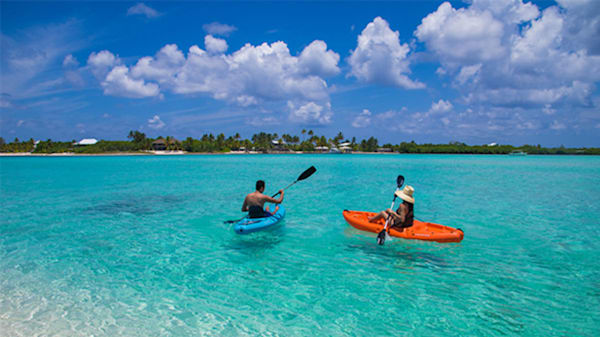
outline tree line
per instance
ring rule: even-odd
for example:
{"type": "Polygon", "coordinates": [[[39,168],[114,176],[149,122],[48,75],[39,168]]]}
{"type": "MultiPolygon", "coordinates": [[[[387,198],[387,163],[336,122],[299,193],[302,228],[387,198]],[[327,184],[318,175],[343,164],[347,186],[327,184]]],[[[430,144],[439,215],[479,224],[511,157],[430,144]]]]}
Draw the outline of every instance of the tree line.
{"type": "Polygon", "coordinates": [[[165,150],[175,151],[179,150],[194,153],[220,153],[234,151],[283,152],[289,151],[322,152],[326,148],[339,147],[343,145],[348,149],[354,152],[376,152],[380,151],[402,153],[475,154],[508,154],[515,151],[521,151],[531,154],[561,154],[584,155],[600,155],[600,148],[567,148],[563,146],[559,147],[549,148],[539,145],[525,145],[516,147],[511,145],[469,145],[459,142],[453,142],[446,144],[418,144],[413,141],[396,144],[386,144],[380,145],[377,139],[372,137],[358,141],[355,137],[347,140],[341,131],[333,138],[317,135],[311,130],[303,130],[300,136],[285,134],[259,132],[248,139],[243,139],[239,133],[228,137],[222,133],[215,135],[211,133],[203,135],[200,139],[189,137],[181,141],[170,136],[154,138],[147,137],[144,133],[132,130],[128,135],[128,141],[115,141],[101,140],[92,145],[79,146],[75,140],[68,142],[48,140],[35,142],[32,138],[23,142],[16,137],[13,142],[8,143],[0,136],[0,152],[19,153],[17,152],[46,153],[61,153],[68,152],[86,154],[124,152],[146,152],[155,149],[157,141],[162,144],[165,150]]]}

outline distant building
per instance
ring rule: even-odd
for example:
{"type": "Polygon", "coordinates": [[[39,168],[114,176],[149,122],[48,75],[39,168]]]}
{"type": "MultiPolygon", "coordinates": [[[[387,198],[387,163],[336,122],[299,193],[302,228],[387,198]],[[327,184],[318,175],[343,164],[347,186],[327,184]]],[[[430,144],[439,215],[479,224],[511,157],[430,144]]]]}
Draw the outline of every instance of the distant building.
{"type": "MultiPolygon", "coordinates": [[[[159,138],[152,143],[152,149],[155,151],[162,151],[167,150],[167,142],[164,138],[159,138]]],[[[178,144],[182,143],[180,141],[174,138],[170,138],[169,145],[178,144]]]]}
{"type": "Polygon", "coordinates": [[[377,152],[392,152],[392,149],[391,148],[383,147],[379,147],[381,148],[377,148],[377,152]]]}
{"type": "Polygon", "coordinates": [[[177,144],[181,144],[181,142],[175,138],[171,138],[168,144],[166,140],[162,138],[159,138],[152,142],[152,149],[155,151],[162,151],[167,150],[168,145],[170,145],[177,144]]]}
{"type": "Polygon", "coordinates": [[[88,138],[90,139],[83,139],[76,143],[78,144],[75,145],[84,146],[89,145],[93,145],[99,142],[97,140],[93,138],[88,138]]]}
{"type": "Polygon", "coordinates": [[[352,152],[352,148],[349,146],[340,146],[339,149],[341,151],[344,153],[348,153],[352,152]]]}
{"type": "Polygon", "coordinates": [[[344,142],[339,144],[339,150],[343,152],[344,153],[350,153],[352,151],[351,142],[344,142]]]}
{"type": "Polygon", "coordinates": [[[315,151],[326,152],[330,151],[329,150],[329,147],[325,146],[317,146],[316,148],[315,146],[315,151]]]}
{"type": "Polygon", "coordinates": [[[282,152],[289,151],[289,149],[285,146],[287,145],[284,140],[272,140],[273,151],[282,152]]]}
{"type": "Polygon", "coordinates": [[[166,150],[167,146],[165,139],[160,138],[152,142],[152,149],[156,151],[162,151],[166,150]]]}
{"type": "MultiPolygon", "coordinates": [[[[167,142],[164,138],[160,138],[152,142],[152,150],[157,151],[165,151],[167,148],[167,142]]],[[[174,138],[171,138],[170,142],[169,140],[169,145],[177,144],[181,144],[181,142],[174,138]]]]}

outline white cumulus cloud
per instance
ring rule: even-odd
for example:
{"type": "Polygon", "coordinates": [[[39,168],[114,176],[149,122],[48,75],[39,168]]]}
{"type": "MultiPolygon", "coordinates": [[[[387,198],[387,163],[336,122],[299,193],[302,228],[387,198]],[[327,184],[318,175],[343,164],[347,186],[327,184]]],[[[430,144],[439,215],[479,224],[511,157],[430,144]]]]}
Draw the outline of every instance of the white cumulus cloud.
{"type": "Polygon", "coordinates": [[[79,62],[77,60],[72,54],[68,54],[63,60],[63,66],[66,67],[75,67],[79,66],[79,62]]]}
{"type": "Polygon", "coordinates": [[[148,122],[148,127],[149,127],[156,130],[163,128],[166,124],[162,121],[158,115],[154,115],[153,118],[149,119],[148,122]]]}
{"type": "Polygon", "coordinates": [[[225,40],[207,36],[205,43],[207,51],[195,45],[190,47],[186,55],[174,44],[165,45],[153,56],[146,56],[139,59],[131,69],[124,65],[118,57],[107,50],[91,54],[88,60],[88,65],[100,80],[106,94],[136,98],[155,96],[163,92],[171,92],[177,94],[207,94],[214,98],[244,107],[265,103],[279,102],[287,105],[290,119],[305,123],[329,123],[332,114],[330,106],[329,89],[325,78],[339,73],[338,65],[339,55],[328,49],[324,41],[315,41],[307,46],[298,56],[292,56],[285,42],[264,43],[257,46],[249,44],[230,54],[225,54],[226,46],[225,40]],[[295,107],[290,110],[288,102],[295,107]]]}
{"type": "Polygon", "coordinates": [[[433,102],[431,107],[429,111],[430,114],[435,114],[446,113],[452,110],[453,106],[451,102],[444,100],[441,99],[437,102],[433,102]]]}
{"type": "Polygon", "coordinates": [[[595,32],[600,30],[600,2],[587,0],[567,1],[557,1],[561,6],[549,6],[541,12],[536,5],[518,0],[474,0],[467,7],[456,9],[448,2],[444,2],[432,13],[425,17],[415,31],[415,36],[441,64],[438,73],[448,77],[462,96],[459,101],[482,114],[468,114],[469,123],[477,120],[478,125],[489,125],[494,128],[502,124],[524,129],[538,129],[544,126],[537,120],[549,115],[572,115],[577,111],[586,111],[597,110],[593,98],[597,83],[600,79],[600,55],[594,54],[599,41],[595,32]],[[517,118],[514,108],[520,111],[517,118]],[[512,107],[514,116],[509,115],[512,107]]]}
{"type": "Polygon", "coordinates": [[[104,77],[112,68],[120,63],[120,59],[108,50],[103,50],[97,53],[93,51],[88,58],[87,63],[90,68],[92,72],[96,77],[100,79],[104,77]]]}
{"type": "Polygon", "coordinates": [[[352,126],[356,128],[361,128],[368,127],[371,123],[371,112],[367,109],[363,109],[363,110],[360,114],[355,117],[352,123],[352,126]]]}
{"type": "Polygon", "coordinates": [[[214,35],[228,36],[231,33],[237,30],[235,26],[224,24],[217,22],[211,22],[213,23],[205,24],[203,25],[203,29],[208,33],[214,35]]]}
{"type": "Polygon", "coordinates": [[[450,3],[444,1],[435,12],[430,14],[422,20],[415,33],[420,40],[426,43],[429,49],[437,54],[446,65],[453,67],[457,65],[469,65],[488,60],[500,59],[506,56],[506,48],[501,41],[504,35],[504,23],[487,10],[480,10],[475,7],[466,9],[454,9],[450,3]]]}
{"type": "Polygon", "coordinates": [[[154,57],[141,57],[132,69],[131,73],[134,78],[157,81],[159,83],[170,82],[170,77],[175,75],[183,65],[185,62],[185,57],[175,44],[168,44],[159,50],[154,57]]]}
{"type": "Polygon", "coordinates": [[[565,36],[567,37],[563,43],[570,44],[572,49],[580,49],[584,50],[591,55],[600,55],[600,1],[594,0],[557,0],[557,3],[569,13],[565,18],[565,36]]]}
{"type": "Polygon", "coordinates": [[[338,64],[340,57],[338,54],[331,50],[327,50],[327,46],[325,42],[319,40],[315,40],[304,49],[301,53],[298,60],[298,65],[301,72],[305,74],[313,74],[318,76],[325,77],[337,75],[340,71],[338,64]]]}
{"type": "Polygon", "coordinates": [[[225,40],[213,37],[212,35],[206,35],[205,38],[205,47],[208,52],[213,53],[221,53],[225,52],[228,48],[227,42],[225,40]]]}
{"type": "Polygon", "coordinates": [[[128,68],[124,66],[117,66],[111,70],[101,84],[104,89],[104,93],[108,95],[123,96],[133,98],[139,98],[157,96],[159,93],[158,85],[154,83],[145,83],[144,80],[131,78],[128,68]]]}
{"type": "Polygon", "coordinates": [[[159,12],[143,3],[139,3],[129,8],[127,12],[127,15],[142,15],[147,17],[148,18],[153,18],[157,17],[161,15],[159,12]]]}
{"type": "Polygon", "coordinates": [[[302,105],[298,105],[290,101],[288,103],[288,107],[290,111],[290,120],[301,123],[306,124],[330,124],[332,115],[331,106],[329,102],[321,105],[314,102],[309,102],[302,105]]]}
{"type": "Polygon", "coordinates": [[[410,51],[408,44],[400,44],[399,32],[391,30],[387,21],[380,17],[376,17],[372,22],[367,25],[358,37],[358,43],[356,49],[352,51],[348,61],[351,67],[351,75],[364,82],[400,87],[408,89],[413,89],[424,88],[424,84],[420,82],[411,80],[408,76],[410,73],[410,63],[407,57],[410,51]]]}

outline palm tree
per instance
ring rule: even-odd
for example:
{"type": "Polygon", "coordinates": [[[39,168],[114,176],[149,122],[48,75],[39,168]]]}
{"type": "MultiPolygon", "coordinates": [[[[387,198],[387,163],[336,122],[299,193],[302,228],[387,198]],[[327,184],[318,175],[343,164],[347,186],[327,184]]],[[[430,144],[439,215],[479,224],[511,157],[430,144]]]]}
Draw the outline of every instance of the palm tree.
{"type": "Polygon", "coordinates": [[[165,140],[166,142],[166,150],[171,150],[171,146],[172,138],[171,136],[167,136],[165,140]]]}

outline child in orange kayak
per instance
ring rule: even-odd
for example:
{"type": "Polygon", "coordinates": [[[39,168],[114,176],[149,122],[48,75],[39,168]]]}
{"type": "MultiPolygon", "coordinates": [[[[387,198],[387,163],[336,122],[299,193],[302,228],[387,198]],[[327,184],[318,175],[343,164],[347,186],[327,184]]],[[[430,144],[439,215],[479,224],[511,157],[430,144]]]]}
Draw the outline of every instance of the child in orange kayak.
{"type": "Polygon", "coordinates": [[[380,212],[376,215],[368,218],[370,222],[376,222],[380,219],[386,219],[386,222],[390,216],[391,217],[388,226],[388,230],[393,227],[405,228],[413,226],[414,214],[413,210],[414,206],[414,200],[413,196],[414,190],[412,186],[405,186],[403,190],[396,192],[396,196],[402,199],[403,201],[396,211],[389,209],[380,212]]]}

